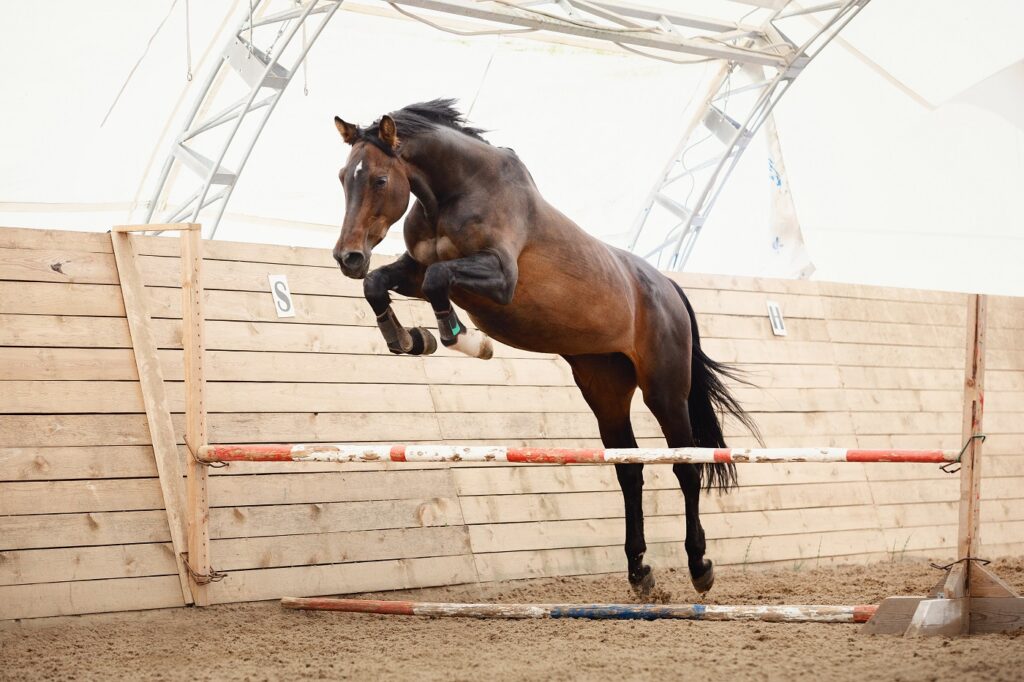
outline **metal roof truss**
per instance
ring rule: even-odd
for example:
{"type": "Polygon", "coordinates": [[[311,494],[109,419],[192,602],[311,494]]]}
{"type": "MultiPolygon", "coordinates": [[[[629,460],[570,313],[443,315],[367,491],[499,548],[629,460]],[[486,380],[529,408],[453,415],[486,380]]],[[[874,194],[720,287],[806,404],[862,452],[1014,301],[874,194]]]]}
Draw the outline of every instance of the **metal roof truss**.
{"type": "MultiPolygon", "coordinates": [[[[789,11],[789,0],[737,0],[747,6],[744,17],[762,15],[758,22],[702,16],[614,0],[388,0],[384,3],[405,14],[440,24],[457,16],[488,32],[542,31],[573,36],[574,41],[596,42],[657,58],[683,62],[719,60],[723,63],[711,81],[699,111],[691,118],[684,135],[648,197],[630,234],[630,247],[657,261],[668,253],[670,267],[682,268],[724,183],[754,133],[783,93],[813,57],[870,0],[849,0],[789,11]],[[781,30],[786,18],[811,13],[822,22],[812,37],[797,45],[781,30]],[[651,219],[660,210],[675,218],[675,227],[652,237],[651,219]],[[703,132],[701,159],[690,153],[699,130],[703,132]],[[685,196],[675,192],[682,183],[690,186],[685,196]]],[[[203,222],[208,237],[213,237],[239,177],[267,121],[317,38],[344,0],[303,0],[271,14],[268,0],[251,0],[250,8],[207,75],[161,170],[146,215],[145,223],[203,222]],[[188,191],[178,193],[176,205],[169,199],[172,184],[189,183],[188,191]]]]}

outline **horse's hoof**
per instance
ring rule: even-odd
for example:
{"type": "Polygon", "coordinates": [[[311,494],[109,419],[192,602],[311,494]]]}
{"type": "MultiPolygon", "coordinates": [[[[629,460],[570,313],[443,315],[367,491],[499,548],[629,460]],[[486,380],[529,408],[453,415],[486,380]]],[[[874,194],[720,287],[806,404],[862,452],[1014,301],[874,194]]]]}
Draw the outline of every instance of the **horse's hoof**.
{"type": "Polygon", "coordinates": [[[485,337],[484,341],[481,345],[481,349],[477,356],[479,359],[488,360],[492,358],[494,353],[492,340],[488,337],[485,337]]]}
{"type": "Polygon", "coordinates": [[[654,589],[656,582],[652,568],[647,565],[642,565],[641,574],[637,579],[630,575],[629,580],[632,589],[637,597],[644,599],[648,598],[654,589]]]}
{"type": "Polygon", "coordinates": [[[428,355],[434,353],[437,349],[437,341],[430,331],[422,327],[415,327],[407,330],[410,336],[412,343],[412,349],[407,352],[411,355],[428,355]]]}
{"type": "Polygon", "coordinates": [[[709,560],[703,560],[703,565],[704,571],[699,575],[695,575],[691,569],[691,580],[694,587],[697,592],[702,595],[710,591],[714,583],[714,571],[712,562],[709,560]]]}
{"type": "Polygon", "coordinates": [[[467,328],[456,336],[454,343],[448,346],[453,350],[461,352],[471,357],[482,359],[490,359],[493,355],[493,345],[490,338],[482,332],[474,329],[467,328]]]}

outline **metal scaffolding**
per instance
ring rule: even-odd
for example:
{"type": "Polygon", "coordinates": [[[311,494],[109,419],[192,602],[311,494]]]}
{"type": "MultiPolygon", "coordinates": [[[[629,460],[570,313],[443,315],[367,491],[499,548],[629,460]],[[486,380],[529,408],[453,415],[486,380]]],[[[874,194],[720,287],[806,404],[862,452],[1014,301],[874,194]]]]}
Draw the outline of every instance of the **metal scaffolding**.
{"type": "Polygon", "coordinates": [[[709,83],[702,100],[690,119],[678,144],[649,193],[634,223],[628,244],[629,249],[670,270],[682,270],[693,250],[710,213],[724,185],[755,134],[784,94],[806,67],[870,0],[848,0],[786,11],[790,3],[783,3],[762,26],[758,34],[750,38],[748,44],[763,51],[781,47],[786,60],[780,65],[764,65],[736,60],[724,61],[709,83]],[[813,32],[798,45],[783,32],[787,20],[800,16],[817,18],[813,32]]]}
{"type": "Polygon", "coordinates": [[[245,17],[208,73],[163,166],[147,210],[145,223],[203,223],[206,238],[213,238],[235,186],[255,145],[281,97],[313,44],[341,4],[340,0],[315,0],[275,13],[261,13],[266,0],[251,0],[245,17]],[[173,171],[179,166],[187,171],[193,188],[182,203],[167,206],[173,171]],[[246,86],[246,93],[229,104],[216,106],[222,88],[217,87],[229,71],[234,72],[246,86]],[[297,36],[303,37],[289,66],[282,64],[285,53],[297,36]],[[210,157],[199,151],[200,146],[213,151],[210,157]],[[226,165],[229,158],[236,160],[233,168],[226,165]]]}
{"type": "MultiPolygon", "coordinates": [[[[680,63],[722,62],[701,103],[637,217],[628,242],[631,249],[659,262],[668,253],[670,268],[683,267],[719,193],[749,141],[784,92],[819,52],[870,0],[831,2],[803,9],[786,0],[732,0],[741,10],[714,17],[648,7],[619,0],[384,0],[380,3],[407,17],[464,35],[542,31],[572,36],[573,40],[680,63]],[[811,36],[797,43],[783,32],[786,20],[803,14],[818,18],[811,36]],[[665,229],[654,227],[657,211],[663,211],[675,221],[665,229]]],[[[344,0],[289,0],[286,9],[270,13],[268,0],[250,0],[246,15],[211,68],[161,170],[144,221],[148,223],[203,222],[207,238],[214,235],[236,183],[268,119],[311,48],[344,0]],[[231,78],[244,84],[243,96],[223,102],[222,83],[231,78]],[[177,182],[191,182],[179,203],[171,204],[170,189],[177,182]]]]}

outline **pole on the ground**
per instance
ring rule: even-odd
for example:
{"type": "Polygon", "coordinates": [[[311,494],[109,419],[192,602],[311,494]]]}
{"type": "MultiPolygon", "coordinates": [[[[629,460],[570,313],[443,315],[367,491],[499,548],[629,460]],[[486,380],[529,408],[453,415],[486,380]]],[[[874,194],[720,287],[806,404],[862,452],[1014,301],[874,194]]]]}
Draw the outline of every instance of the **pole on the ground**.
{"type": "Polygon", "coordinates": [[[356,613],[433,617],[462,617],[484,619],[542,619],[641,620],[674,619],[724,621],[806,622],[828,623],[865,623],[875,611],[875,605],[840,606],[836,605],[716,605],[694,604],[533,604],[475,603],[445,603],[334,598],[285,598],[281,599],[282,606],[291,609],[340,611],[356,613]]]}

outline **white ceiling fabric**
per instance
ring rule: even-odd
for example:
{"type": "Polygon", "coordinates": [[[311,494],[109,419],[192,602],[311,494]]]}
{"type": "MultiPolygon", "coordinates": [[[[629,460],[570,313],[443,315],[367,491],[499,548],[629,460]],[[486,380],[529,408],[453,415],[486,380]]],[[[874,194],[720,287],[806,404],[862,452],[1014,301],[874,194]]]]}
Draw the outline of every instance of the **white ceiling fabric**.
{"type": "MultiPolygon", "coordinates": [[[[1024,23],[1024,3],[1005,0],[982,3],[876,0],[855,19],[841,37],[926,101],[914,99],[839,44],[830,45],[797,81],[775,112],[796,211],[819,279],[1024,295],[1024,46],[1017,32],[1024,23]]],[[[493,143],[515,148],[550,201],[589,231],[618,244],[681,133],[688,103],[705,71],[705,65],[673,65],[636,56],[512,37],[458,38],[413,22],[342,10],[310,52],[308,97],[298,76],[269,122],[236,189],[217,238],[331,247],[341,220],[341,192],[336,175],[347,151],[330,121],[334,114],[362,123],[408,103],[441,96],[456,96],[493,143]]],[[[0,10],[3,110],[0,136],[0,225],[102,230],[129,220],[133,201],[148,199],[152,184],[140,189],[141,177],[162,163],[176,126],[167,123],[193,100],[199,78],[186,83],[183,3],[179,3],[152,45],[104,127],[99,123],[171,2],[6,2],[0,10]]],[[[758,275],[768,246],[768,176],[764,141],[754,140],[719,200],[688,267],[695,271],[758,275]]],[[[216,59],[226,28],[233,28],[247,3],[234,0],[191,2],[193,61],[216,59]]],[[[648,0],[644,3],[698,12],[708,3],[648,0]]],[[[400,226],[381,248],[401,249],[400,226]]]]}

